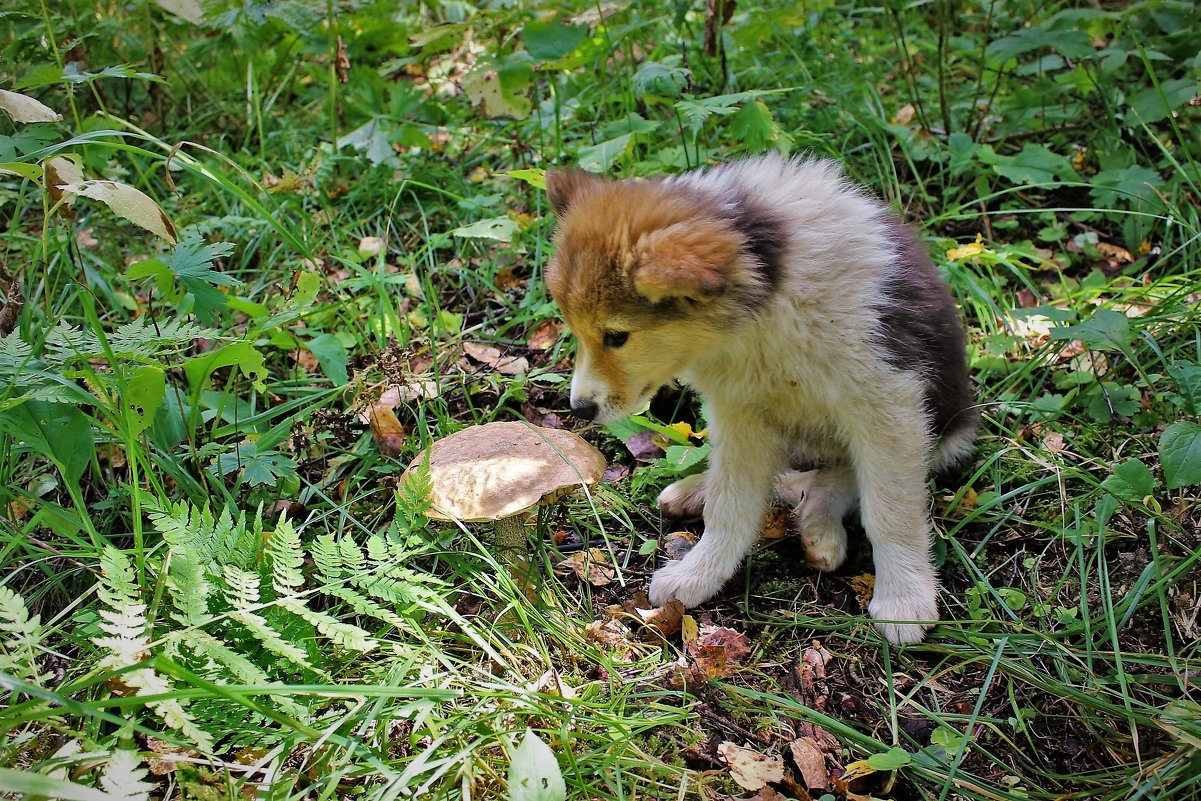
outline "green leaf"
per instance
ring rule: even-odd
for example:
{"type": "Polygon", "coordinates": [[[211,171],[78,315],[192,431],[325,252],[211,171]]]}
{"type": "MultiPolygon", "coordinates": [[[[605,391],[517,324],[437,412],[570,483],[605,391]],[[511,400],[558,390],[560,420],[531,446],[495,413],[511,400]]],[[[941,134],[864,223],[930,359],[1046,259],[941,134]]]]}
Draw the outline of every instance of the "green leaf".
{"type": "Polygon", "coordinates": [[[1079,340],[1088,348],[1093,350],[1129,352],[1132,335],[1129,320],[1125,315],[1108,309],[1102,309],[1095,312],[1089,319],[1074,325],[1056,327],[1049,332],[1051,340],[1079,340]]]}
{"type": "Polygon", "coordinates": [[[30,180],[40,180],[43,171],[40,165],[18,162],[5,162],[0,164],[0,174],[14,174],[30,180]]]}
{"type": "Polygon", "coordinates": [[[966,735],[948,726],[939,726],[931,735],[931,744],[942,746],[950,756],[958,756],[962,751],[967,741],[966,735]]]}
{"type": "Polygon", "coordinates": [[[1159,454],[1168,489],[1176,489],[1191,485],[1201,485],[1201,425],[1190,421],[1179,421],[1168,427],[1161,436],[1159,446],[1159,454]]]}
{"type": "Polygon", "coordinates": [[[1115,417],[1133,417],[1141,408],[1141,395],[1135,387],[1106,381],[1091,388],[1089,395],[1088,414],[1099,423],[1111,423],[1115,417]]]}
{"type": "Polygon", "coordinates": [[[95,443],[89,419],[73,405],[36,400],[29,400],[23,404],[0,413],[0,428],[4,428],[53,461],[66,482],[77,485],[95,454],[95,443]]]}
{"type": "Polygon", "coordinates": [[[20,771],[7,768],[0,768],[0,786],[4,786],[9,791],[28,798],[55,798],[64,801],[112,801],[112,796],[103,790],[91,788],[63,779],[58,779],[26,771],[20,771]]]}
{"type": "Polygon", "coordinates": [[[338,138],[335,143],[337,150],[349,146],[363,153],[372,165],[385,164],[399,168],[400,162],[393,149],[385,128],[389,122],[378,117],[374,117],[351,132],[338,138]]]}
{"type": "Polygon", "coordinates": [[[489,239],[507,243],[519,229],[518,223],[506,215],[481,220],[466,226],[461,226],[450,231],[451,235],[466,238],[489,239]]]}
{"type": "Polygon", "coordinates": [[[348,356],[346,348],[336,336],[326,332],[305,343],[305,347],[313,354],[325,375],[329,378],[338,386],[346,384],[348,380],[347,368],[348,362],[348,356]]]}
{"type": "Polygon", "coordinates": [[[1142,462],[1136,458],[1132,458],[1115,467],[1113,475],[1107,477],[1101,486],[1103,490],[1122,500],[1133,503],[1138,503],[1151,494],[1158,483],[1152,471],[1142,462]]]}
{"type": "Polygon", "coordinates": [[[580,148],[577,157],[577,164],[579,168],[591,172],[604,172],[619,158],[626,152],[632,140],[632,134],[628,133],[590,146],[580,148]]]}
{"type": "Polygon", "coordinates": [[[538,61],[542,62],[559,60],[572,52],[583,42],[587,35],[587,27],[565,25],[556,20],[551,22],[532,22],[526,25],[522,32],[522,39],[529,54],[538,61]]]}
{"type": "Polygon", "coordinates": [[[1158,207],[1163,204],[1157,191],[1164,187],[1164,182],[1157,172],[1141,165],[1118,169],[1104,170],[1096,174],[1091,180],[1092,187],[1091,194],[1097,206],[1112,207],[1119,203],[1134,205],[1148,205],[1158,207]]]}
{"type": "Polygon", "coordinates": [[[741,142],[744,149],[752,153],[762,152],[775,142],[781,138],[781,131],[767,106],[760,100],[756,99],[744,105],[730,121],[730,131],[741,142]]]}
{"type": "Polygon", "coordinates": [[[999,66],[1012,59],[1024,54],[1046,48],[1059,55],[1071,58],[1087,58],[1094,54],[1091,37],[1085,31],[1073,30],[1047,30],[1041,26],[1020,30],[1013,34],[996,40],[989,44],[986,50],[986,55],[992,64],[999,66]]]}
{"type": "Polygon", "coordinates": [[[279,478],[288,478],[295,474],[297,463],[290,458],[272,449],[259,449],[255,443],[250,441],[242,441],[234,451],[220,454],[215,461],[215,466],[220,475],[227,475],[241,469],[243,479],[251,486],[261,486],[276,487],[279,478]]]}
{"type": "Polygon", "coordinates": [[[1176,109],[1188,103],[1194,95],[1197,81],[1191,78],[1182,78],[1160,82],[1159,87],[1150,87],[1135,95],[1130,101],[1130,108],[1136,118],[1130,122],[1139,121],[1149,124],[1165,119],[1176,109]]]}
{"type": "Polygon", "coordinates": [[[997,154],[989,147],[981,147],[978,152],[981,160],[991,165],[994,172],[1015,184],[1024,185],[1052,184],[1067,181],[1079,181],[1079,176],[1067,159],[1051,151],[1043,145],[1026,144],[1019,154],[1012,156],[1002,156],[997,154]]]}
{"type": "Polygon", "coordinates": [[[184,361],[183,369],[194,392],[211,384],[211,374],[222,367],[237,365],[244,376],[251,379],[253,386],[260,392],[266,392],[265,381],[267,374],[263,355],[248,342],[239,342],[184,361]]]}
{"type": "Polygon", "coordinates": [[[910,764],[911,754],[900,747],[892,747],[889,751],[870,755],[867,760],[868,764],[877,771],[887,771],[896,770],[910,764]]]}
{"type": "Polygon", "coordinates": [[[1195,415],[1201,414],[1201,365],[1185,362],[1178,362],[1171,365],[1168,369],[1168,373],[1175,379],[1179,392],[1167,394],[1169,400],[1189,413],[1195,415]]]}
{"type": "Polygon", "coordinates": [[[692,73],[686,68],[679,66],[680,58],[676,56],[667,58],[663,62],[649,61],[643,62],[633,76],[633,83],[636,93],[641,96],[648,93],[677,98],[688,84],[692,73]]]}
{"type": "Polygon", "coordinates": [[[122,399],[123,404],[132,416],[134,424],[131,433],[135,436],[139,435],[154,422],[157,411],[165,396],[165,372],[156,366],[144,366],[135,371],[127,380],[126,391],[122,399]]]}
{"type": "Polygon", "coordinates": [[[564,801],[566,797],[566,786],[553,751],[528,728],[523,739],[513,753],[508,775],[508,801],[564,801]]]}
{"type": "Polygon", "coordinates": [[[520,180],[538,189],[546,190],[546,169],[521,169],[509,171],[507,175],[512,178],[520,180]]]}

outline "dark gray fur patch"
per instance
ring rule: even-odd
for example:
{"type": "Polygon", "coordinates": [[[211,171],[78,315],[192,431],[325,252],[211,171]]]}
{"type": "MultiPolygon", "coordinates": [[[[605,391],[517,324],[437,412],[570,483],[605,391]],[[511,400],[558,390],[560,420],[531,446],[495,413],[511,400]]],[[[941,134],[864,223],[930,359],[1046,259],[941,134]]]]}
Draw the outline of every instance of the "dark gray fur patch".
{"type": "Polygon", "coordinates": [[[782,261],[787,242],[787,231],[784,219],[778,214],[743,195],[723,210],[733,222],[736,229],[745,239],[745,251],[754,258],[754,267],[763,277],[769,292],[776,290],[782,271],[782,261]]]}
{"type": "Polygon", "coordinates": [[[980,419],[974,404],[974,396],[967,368],[965,332],[949,289],[913,232],[889,211],[876,220],[884,227],[897,255],[896,268],[885,288],[887,300],[881,310],[882,344],[888,352],[890,363],[899,369],[920,373],[925,386],[925,402],[933,434],[939,438],[953,433],[975,429],[980,419]]]}

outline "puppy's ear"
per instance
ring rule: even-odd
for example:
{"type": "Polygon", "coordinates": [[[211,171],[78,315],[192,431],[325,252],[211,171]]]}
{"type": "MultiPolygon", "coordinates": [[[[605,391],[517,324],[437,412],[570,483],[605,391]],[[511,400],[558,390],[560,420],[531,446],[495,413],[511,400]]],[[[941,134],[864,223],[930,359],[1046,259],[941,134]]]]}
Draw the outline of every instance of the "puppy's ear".
{"type": "Polygon", "coordinates": [[[546,190],[551,208],[558,217],[563,217],[574,203],[584,194],[601,183],[606,179],[575,168],[563,170],[551,170],[546,173],[546,190]]]}
{"type": "Polygon", "coordinates": [[[738,237],[721,223],[709,220],[683,222],[650,232],[639,239],[634,248],[634,266],[632,276],[635,290],[652,302],[683,297],[699,300],[715,297],[725,291],[735,270],[740,243],[738,237]]]}

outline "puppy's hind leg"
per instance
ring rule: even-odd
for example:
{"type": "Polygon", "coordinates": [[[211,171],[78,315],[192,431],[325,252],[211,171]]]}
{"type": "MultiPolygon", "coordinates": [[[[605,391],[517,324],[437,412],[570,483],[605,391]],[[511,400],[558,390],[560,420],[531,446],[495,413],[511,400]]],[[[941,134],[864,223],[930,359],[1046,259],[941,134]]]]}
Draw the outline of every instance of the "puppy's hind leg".
{"type": "Polygon", "coordinates": [[[706,494],[706,473],[698,473],[686,477],[669,485],[658,495],[658,505],[663,515],[675,518],[694,518],[702,515],[706,494]]]}
{"type": "Polygon", "coordinates": [[[847,537],[843,522],[846,515],[856,503],[858,498],[854,474],[849,465],[834,465],[810,471],[787,471],[776,477],[776,496],[794,507],[794,516],[805,546],[807,559],[816,568],[825,572],[837,569],[845,560],[847,549],[847,537]]]}

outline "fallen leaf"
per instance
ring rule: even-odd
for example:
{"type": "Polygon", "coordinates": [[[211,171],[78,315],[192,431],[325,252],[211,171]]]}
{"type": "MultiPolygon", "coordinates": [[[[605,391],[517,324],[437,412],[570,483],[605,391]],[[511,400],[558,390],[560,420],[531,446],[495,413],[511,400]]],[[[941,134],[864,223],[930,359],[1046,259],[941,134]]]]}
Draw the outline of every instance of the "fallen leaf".
{"type": "Polygon", "coordinates": [[[698,635],[694,642],[692,647],[711,648],[720,648],[724,653],[727,661],[737,664],[742,662],[750,652],[750,640],[747,635],[727,627],[709,626],[704,626],[699,629],[698,635]]]}
{"type": "Polygon", "coordinates": [[[825,791],[829,784],[829,777],[825,762],[825,757],[819,745],[812,737],[802,737],[791,742],[789,746],[791,754],[802,778],[801,784],[808,790],[820,789],[825,791]]]}
{"type": "Polygon", "coordinates": [[[630,437],[623,443],[638,462],[650,462],[664,456],[664,450],[655,443],[655,433],[650,431],[642,431],[630,437]]]}
{"type": "Polygon", "coordinates": [[[872,598],[874,590],[875,576],[871,574],[861,574],[850,578],[850,585],[862,609],[866,610],[872,598]]]}
{"type": "Polygon", "coordinates": [[[383,251],[384,245],[384,241],[381,237],[369,236],[360,239],[357,250],[360,257],[367,258],[377,255],[383,251]]]}
{"type": "Polygon", "coordinates": [[[494,284],[497,289],[503,292],[508,289],[520,287],[526,285],[526,279],[521,277],[516,274],[512,266],[506,266],[497,273],[494,284]]]}
{"type": "Polygon", "coordinates": [[[645,627],[654,631],[665,638],[672,638],[681,631],[684,615],[684,606],[679,600],[672,600],[666,605],[656,608],[636,608],[635,613],[645,627]]]}
{"type": "Polygon", "coordinates": [[[607,467],[601,480],[606,483],[614,484],[628,478],[631,474],[631,469],[629,465],[617,463],[607,467]]]}
{"type": "Polygon", "coordinates": [[[699,627],[695,618],[690,615],[685,614],[682,619],[681,624],[681,640],[686,645],[695,642],[699,635],[699,627]]]}
{"type": "Polygon", "coordinates": [[[7,112],[13,121],[23,123],[54,122],[62,119],[62,115],[54,111],[37,100],[22,94],[5,90],[0,90],[0,108],[7,112]]]}
{"type": "Polygon", "coordinates": [[[526,686],[528,692],[539,692],[560,697],[566,699],[576,698],[576,690],[564,681],[560,673],[554,668],[549,668],[538,680],[526,686]]]}
{"type": "Polygon", "coordinates": [[[552,348],[558,341],[562,333],[563,327],[557,320],[544,320],[535,327],[528,337],[526,344],[530,349],[545,350],[552,348]]]}
{"type": "Polygon", "coordinates": [[[504,356],[498,348],[477,343],[466,342],[462,345],[464,352],[471,358],[493,368],[503,375],[521,375],[529,371],[528,360],[524,357],[504,356]]]}
{"type": "Polygon", "coordinates": [[[567,575],[574,572],[580,580],[585,580],[594,586],[604,586],[610,584],[615,576],[615,570],[610,562],[606,553],[598,548],[592,548],[587,551],[578,552],[558,563],[555,568],[556,575],[567,575]]]}
{"type": "Polygon", "coordinates": [[[628,661],[634,650],[629,628],[616,618],[607,619],[594,621],[587,626],[584,633],[585,638],[609,649],[613,655],[624,661],[628,661]]]}
{"type": "Polygon", "coordinates": [[[173,245],[178,242],[175,228],[159,205],[151,198],[132,186],[114,181],[97,180],[76,182],[60,185],[62,191],[90,198],[105,204],[116,214],[157,235],[173,245]]]}
{"type": "Polygon", "coordinates": [[[946,252],[946,258],[950,261],[959,261],[974,257],[988,251],[983,243],[981,234],[977,234],[975,242],[949,249],[946,252]]]}
{"type": "Polygon", "coordinates": [[[773,506],[766,515],[759,535],[760,541],[769,541],[783,538],[789,532],[791,517],[787,510],[773,506]]]}
{"type": "Polygon", "coordinates": [[[765,787],[768,783],[782,781],[784,773],[783,760],[779,757],[764,755],[749,749],[743,748],[731,742],[724,742],[718,746],[718,752],[729,768],[731,776],[737,784],[745,789],[754,791],[765,787]]]}
{"type": "Polygon", "coordinates": [[[1118,264],[1126,264],[1134,261],[1134,257],[1129,250],[1121,246],[1112,243],[1100,241],[1096,243],[1095,248],[1100,255],[1118,264]]]}
{"type": "Polygon", "coordinates": [[[369,417],[372,436],[381,455],[388,457],[396,457],[403,449],[406,433],[402,425],[391,408],[385,405],[375,404],[369,409],[369,417]]]}
{"type": "Polygon", "coordinates": [[[686,531],[676,531],[664,535],[662,541],[662,549],[667,559],[678,560],[688,553],[696,543],[698,539],[696,534],[686,531]]]}

